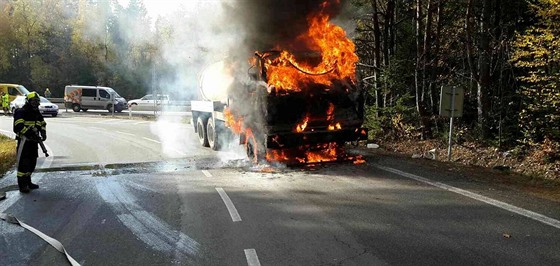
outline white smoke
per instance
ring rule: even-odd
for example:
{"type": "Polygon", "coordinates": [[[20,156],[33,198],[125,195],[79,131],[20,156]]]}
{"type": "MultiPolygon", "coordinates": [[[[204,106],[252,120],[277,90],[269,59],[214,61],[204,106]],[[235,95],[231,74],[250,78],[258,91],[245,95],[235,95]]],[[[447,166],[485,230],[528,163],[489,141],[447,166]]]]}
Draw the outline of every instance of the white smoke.
{"type": "MultiPolygon", "coordinates": [[[[235,26],[227,16],[224,3],[229,3],[233,1],[199,1],[190,1],[167,16],[158,18],[155,24],[156,35],[165,38],[158,42],[158,48],[161,52],[160,59],[162,64],[170,65],[174,70],[175,76],[158,79],[155,86],[161,89],[165,93],[182,96],[183,98],[198,99],[202,96],[199,92],[201,82],[205,82],[206,94],[210,99],[226,101],[225,88],[231,83],[231,77],[218,75],[213,77],[202,78],[204,69],[212,69],[217,67],[223,69],[223,65],[215,64],[228,56],[228,52],[239,47],[245,37],[242,29],[235,26]],[[211,91],[207,88],[217,88],[211,91]]],[[[192,125],[188,127],[189,132],[185,132],[183,128],[177,128],[173,130],[169,127],[175,124],[169,116],[161,116],[152,132],[158,135],[162,143],[162,147],[165,154],[172,157],[177,149],[187,152],[193,149],[193,137],[196,144],[199,148],[192,125]],[[186,139],[185,136],[191,136],[191,139],[186,139]]],[[[220,152],[219,157],[224,161],[239,159],[245,152],[236,145],[236,152],[232,153],[230,148],[234,145],[228,145],[229,148],[223,147],[229,152],[220,152]]],[[[186,120],[189,118],[180,118],[179,120],[186,120]]]]}

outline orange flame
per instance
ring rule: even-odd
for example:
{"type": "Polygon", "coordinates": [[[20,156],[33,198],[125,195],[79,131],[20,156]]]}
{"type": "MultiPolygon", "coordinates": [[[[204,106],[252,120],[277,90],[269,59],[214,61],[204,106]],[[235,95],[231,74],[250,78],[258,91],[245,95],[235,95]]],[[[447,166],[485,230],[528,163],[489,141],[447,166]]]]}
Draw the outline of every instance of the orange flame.
{"type": "Polygon", "coordinates": [[[234,133],[239,134],[243,131],[242,130],[243,121],[241,118],[237,118],[233,115],[229,109],[230,108],[225,108],[224,110],[224,114],[225,122],[226,126],[230,128],[234,133]]]}
{"type": "Polygon", "coordinates": [[[306,129],[309,119],[309,117],[307,116],[303,119],[302,123],[298,124],[296,127],[296,132],[300,133],[304,131],[306,129]]]}
{"type": "Polygon", "coordinates": [[[282,150],[271,150],[267,152],[266,157],[267,161],[285,162],[290,160],[290,158],[286,153],[286,151],[282,150]]]}
{"type": "MultiPolygon", "coordinates": [[[[290,52],[282,47],[277,47],[281,52],[273,57],[262,56],[266,70],[267,83],[270,87],[274,87],[276,92],[296,92],[304,90],[310,85],[324,85],[326,91],[332,86],[334,81],[342,81],[350,83],[356,83],[356,64],[358,60],[353,42],[346,36],[346,32],[340,27],[329,22],[330,16],[322,11],[308,17],[309,27],[307,31],[296,38],[295,42],[305,45],[311,52],[303,54],[290,52]]],[[[355,160],[354,163],[362,163],[362,159],[347,156],[337,143],[327,143],[311,147],[307,146],[295,148],[265,151],[267,161],[286,162],[315,163],[335,161],[344,158],[348,160],[355,160]]],[[[244,129],[242,120],[238,117],[233,116],[230,111],[225,109],[226,125],[236,133],[245,133],[248,142],[254,141],[254,137],[250,129],[244,129]]],[[[342,129],[342,123],[335,121],[335,106],[331,103],[326,113],[327,129],[332,131],[342,129]]],[[[315,131],[311,126],[315,118],[307,114],[295,128],[293,132],[301,133],[305,131],[315,131]]],[[[340,0],[332,0],[322,2],[322,6],[325,10],[330,4],[340,4],[340,0]]],[[[251,61],[251,65],[255,65],[256,61],[251,61]]]]}
{"type": "Polygon", "coordinates": [[[306,160],[304,161],[299,161],[302,163],[317,163],[335,161],[338,159],[338,150],[337,152],[338,145],[335,143],[328,143],[330,144],[323,145],[322,150],[316,151],[310,151],[306,152],[306,160]]]}
{"type": "Polygon", "coordinates": [[[332,131],[336,130],[340,130],[342,128],[340,123],[335,123],[337,124],[332,124],[328,126],[328,130],[332,131]]]}
{"type": "Polygon", "coordinates": [[[355,65],[358,60],[353,42],[347,37],[345,31],[340,27],[329,22],[329,17],[327,14],[319,13],[308,18],[310,28],[303,34],[298,37],[296,41],[305,43],[320,55],[320,63],[314,64],[307,62],[298,62],[295,55],[287,51],[282,51],[280,57],[265,62],[265,66],[268,74],[268,84],[279,89],[298,91],[306,84],[321,84],[331,86],[333,80],[349,79],[355,83],[355,65]]]}

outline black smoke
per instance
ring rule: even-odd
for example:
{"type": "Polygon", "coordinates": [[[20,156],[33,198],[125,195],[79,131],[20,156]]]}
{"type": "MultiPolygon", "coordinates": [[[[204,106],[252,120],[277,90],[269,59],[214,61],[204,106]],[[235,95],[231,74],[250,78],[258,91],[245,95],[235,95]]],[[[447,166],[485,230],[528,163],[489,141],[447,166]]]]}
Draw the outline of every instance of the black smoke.
{"type": "Polygon", "coordinates": [[[245,30],[246,36],[244,46],[248,49],[253,51],[258,50],[260,51],[273,49],[277,47],[290,50],[303,50],[307,47],[301,47],[302,44],[294,41],[300,34],[306,32],[308,27],[308,18],[310,14],[321,12],[327,14],[332,18],[340,13],[343,0],[242,0],[238,0],[226,7],[228,15],[231,19],[232,23],[239,23],[241,27],[245,30]]]}

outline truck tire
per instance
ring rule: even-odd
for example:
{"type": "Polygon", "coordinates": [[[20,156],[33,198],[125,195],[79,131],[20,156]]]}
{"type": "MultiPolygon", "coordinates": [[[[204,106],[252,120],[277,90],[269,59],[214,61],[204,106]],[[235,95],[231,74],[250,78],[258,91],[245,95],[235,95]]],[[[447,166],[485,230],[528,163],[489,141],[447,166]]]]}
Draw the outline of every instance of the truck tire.
{"type": "Polygon", "coordinates": [[[208,139],[207,137],[206,124],[202,117],[198,117],[197,122],[197,131],[200,144],[204,147],[209,147],[208,139]]]}
{"type": "Polygon", "coordinates": [[[80,112],[81,108],[82,107],[78,104],[73,104],[72,106],[72,110],[75,112],[80,112]]]}
{"type": "Polygon", "coordinates": [[[207,122],[206,133],[209,146],[212,150],[218,151],[221,148],[220,141],[219,131],[217,130],[217,126],[215,125],[212,117],[210,117],[207,122]]]}

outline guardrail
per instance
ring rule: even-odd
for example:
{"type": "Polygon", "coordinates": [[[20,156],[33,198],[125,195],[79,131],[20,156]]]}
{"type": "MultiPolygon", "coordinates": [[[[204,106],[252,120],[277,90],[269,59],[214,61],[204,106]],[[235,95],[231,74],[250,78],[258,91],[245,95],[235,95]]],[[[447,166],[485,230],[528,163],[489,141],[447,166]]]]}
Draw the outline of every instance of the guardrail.
{"type": "MultiPolygon", "coordinates": [[[[189,101],[178,101],[176,102],[171,102],[167,104],[158,106],[158,111],[161,111],[161,107],[164,107],[165,110],[170,111],[183,111],[190,112],[191,110],[191,102],[189,101]]],[[[46,98],[53,103],[58,105],[61,109],[65,108],[64,99],[65,98],[46,98]]],[[[153,108],[133,108],[128,110],[147,111],[153,111],[153,108]]]]}
{"type": "Polygon", "coordinates": [[[63,104],[64,102],[64,98],[46,98],[53,103],[58,103],[56,104],[60,103],[63,104]]]}

